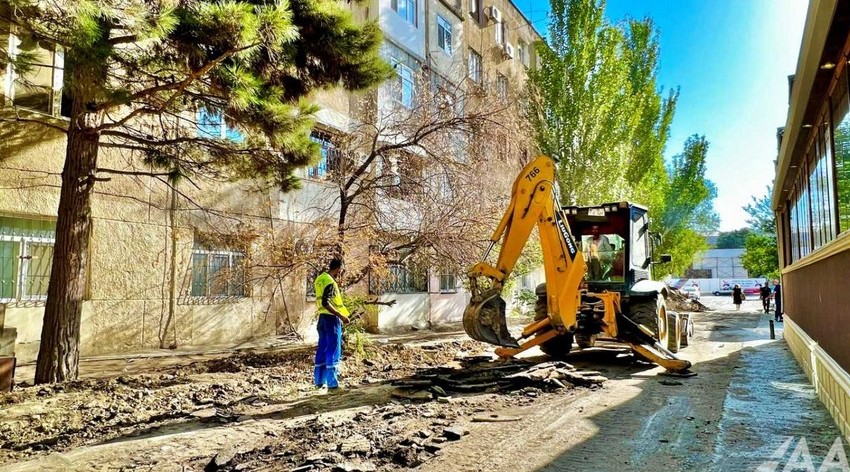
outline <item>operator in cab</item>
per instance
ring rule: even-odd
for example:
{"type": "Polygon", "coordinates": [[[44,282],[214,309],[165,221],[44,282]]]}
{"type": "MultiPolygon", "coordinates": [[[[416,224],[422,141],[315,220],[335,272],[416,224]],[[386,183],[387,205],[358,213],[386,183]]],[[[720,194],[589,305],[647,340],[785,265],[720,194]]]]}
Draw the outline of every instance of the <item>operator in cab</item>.
{"type": "Polygon", "coordinates": [[[345,307],[340,289],[336,281],[343,271],[343,261],[337,257],[329,262],[328,269],[320,274],[315,280],[314,286],[315,290],[318,316],[317,326],[319,338],[314,367],[314,382],[317,388],[322,393],[339,388],[338,375],[338,368],[342,353],[342,327],[349,323],[349,310],[345,307]]]}

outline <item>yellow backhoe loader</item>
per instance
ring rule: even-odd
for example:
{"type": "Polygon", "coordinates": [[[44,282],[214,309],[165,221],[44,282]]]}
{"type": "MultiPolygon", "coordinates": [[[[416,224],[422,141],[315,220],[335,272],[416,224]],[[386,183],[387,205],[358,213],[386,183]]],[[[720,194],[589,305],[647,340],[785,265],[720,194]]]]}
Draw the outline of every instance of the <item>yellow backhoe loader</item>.
{"type": "MultiPolygon", "coordinates": [[[[690,317],[666,310],[667,287],[650,279],[654,239],[648,228],[646,208],[627,202],[616,202],[593,207],[558,207],[555,183],[555,162],[546,156],[540,156],[526,166],[515,181],[509,206],[494,233],[482,260],[469,270],[472,298],[464,313],[464,329],[474,339],[500,346],[496,351],[499,356],[511,357],[537,345],[549,355],[564,355],[570,352],[574,341],[582,348],[592,347],[596,340],[606,339],[629,344],[636,355],[674,372],[684,372],[691,366],[690,362],[677,358],[675,352],[688,343],[693,330],[690,317]],[[543,256],[546,282],[537,287],[537,301],[535,321],[526,326],[518,338],[511,336],[506,323],[506,304],[500,293],[535,225],[538,229],[543,256]],[[486,262],[498,243],[498,261],[493,265],[486,262]]],[[[669,255],[662,255],[660,262],[670,261],[669,255]]]]}

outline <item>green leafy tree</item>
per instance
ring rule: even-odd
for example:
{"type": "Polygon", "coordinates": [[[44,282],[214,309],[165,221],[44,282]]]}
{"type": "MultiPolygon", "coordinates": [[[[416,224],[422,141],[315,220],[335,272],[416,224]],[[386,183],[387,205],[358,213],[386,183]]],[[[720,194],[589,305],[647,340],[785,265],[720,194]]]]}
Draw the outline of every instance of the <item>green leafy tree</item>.
{"type": "MultiPolygon", "coordinates": [[[[343,3],[330,0],[203,0],[180,2],[161,0],[57,0],[0,0],[0,21],[9,23],[19,32],[33,36],[40,44],[56,45],[64,52],[65,91],[71,102],[68,126],[45,117],[0,114],[0,121],[34,122],[68,135],[56,228],[56,241],[35,380],[39,383],[69,380],[77,377],[80,325],[91,232],[91,198],[95,185],[106,174],[127,172],[100,167],[97,156],[104,147],[131,150],[138,168],[153,168],[173,181],[181,177],[262,178],[286,190],[298,186],[292,171],[318,158],[318,147],[308,139],[316,107],[305,99],[313,90],[341,86],[351,89],[365,88],[390,76],[391,68],[378,57],[381,35],[377,24],[357,25],[343,3]],[[239,134],[233,140],[204,135],[193,122],[197,112],[220,115],[239,134]]],[[[38,65],[32,55],[3,49],[7,46],[0,43],[0,60],[8,62],[23,82],[38,65]]]]}
{"type": "Polygon", "coordinates": [[[718,249],[724,249],[743,248],[747,236],[751,231],[748,227],[726,232],[722,232],[718,235],[715,247],[718,249]]]}
{"type": "Polygon", "coordinates": [[[753,195],[751,203],[747,204],[743,208],[750,216],[747,221],[753,231],[747,235],[745,242],[745,252],[742,257],[742,264],[751,276],[775,278],[779,276],[779,266],[777,232],[774,213],[771,206],[772,187],[768,186],[765,194],[758,198],[753,195]]]}
{"type": "Polygon", "coordinates": [[[704,178],[707,141],[701,137],[691,137],[668,170],[663,156],[678,97],[677,88],[664,93],[657,83],[659,53],[658,34],[652,21],[629,19],[620,24],[611,24],[605,19],[605,0],[552,0],[548,41],[537,46],[541,66],[529,74],[529,119],[534,129],[536,143],[542,152],[558,159],[557,177],[563,204],[591,204],[627,198],[648,206],[654,222],[653,228],[662,234],[664,242],[658,250],[672,254],[675,262],[658,267],[661,272],[683,271],[691,262],[694,253],[706,247],[704,235],[716,231],[719,219],[712,206],[716,191],[714,185],[704,178]]]}
{"type": "Polygon", "coordinates": [[[766,187],[766,193],[759,198],[751,196],[751,203],[747,204],[743,208],[750,216],[747,221],[753,231],[764,234],[776,234],[776,224],[775,215],[771,205],[772,185],[766,187]]]}
{"type": "Polygon", "coordinates": [[[742,256],[742,265],[748,272],[750,276],[760,277],[775,278],[779,277],[779,265],[776,236],[759,233],[750,233],[747,237],[745,243],[745,252],[742,256]]]}
{"type": "Polygon", "coordinates": [[[624,198],[653,171],[663,172],[663,154],[679,91],[673,90],[663,97],[656,84],[659,50],[656,29],[650,20],[629,20],[619,25],[610,24],[604,17],[605,2],[597,0],[552,0],[548,42],[536,45],[541,67],[529,72],[529,119],[533,126],[536,143],[540,150],[558,161],[557,177],[560,185],[561,199],[563,204],[590,204],[624,198]]]}
{"type": "Polygon", "coordinates": [[[656,213],[661,228],[655,228],[661,233],[663,241],[658,251],[673,255],[673,262],[657,269],[656,276],[675,273],[680,274],[692,263],[693,257],[697,252],[708,248],[704,235],[715,231],[719,223],[719,217],[713,208],[713,202],[716,196],[716,188],[712,182],[705,178],[706,160],[709,144],[703,136],[694,135],[687,139],[682,153],[674,156],[671,167],[668,171],[669,183],[663,189],[664,194],[663,205],[656,213]]]}

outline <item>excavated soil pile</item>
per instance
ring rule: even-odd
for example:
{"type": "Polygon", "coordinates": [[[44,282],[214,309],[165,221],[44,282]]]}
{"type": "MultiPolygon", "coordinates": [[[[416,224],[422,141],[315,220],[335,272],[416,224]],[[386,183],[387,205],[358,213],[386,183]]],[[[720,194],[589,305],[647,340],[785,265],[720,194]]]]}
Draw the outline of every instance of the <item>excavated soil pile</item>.
{"type": "Polygon", "coordinates": [[[687,312],[701,312],[707,311],[711,310],[697,300],[690,299],[687,295],[680,291],[668,286],[668,295],[666,301],[668,307],[674,311],[687,312]]]}

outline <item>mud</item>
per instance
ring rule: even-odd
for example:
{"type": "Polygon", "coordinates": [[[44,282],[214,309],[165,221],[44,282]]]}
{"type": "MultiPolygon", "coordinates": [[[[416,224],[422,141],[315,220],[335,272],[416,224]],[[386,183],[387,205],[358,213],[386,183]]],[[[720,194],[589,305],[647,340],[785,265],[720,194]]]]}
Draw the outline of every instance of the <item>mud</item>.
{"type": "Polygon", "coordinates": [[[345,375],[347,390],[317,397],[309,384],[312,351],[248,353],[136,374],[83,380],[58,387],[29,387],[0,398],[0,471],[111,470],[177,471],[190,470],[333,471],[410,470],[435,471],[754,470],[772,459],[781,471],[788,458],[770,458],[788,437],[808,437],[815,467],[839,433],[780,338],[770,341],[766,315],[758,314],[755,301],[736,313],[727,298],[704,297],[703,303],[714,311],[695,313],[694,343],[679,354],[693,363],[697,377],[668,377],[656,366],[637,362],[624,346],[609,344],[569,354],[566,366],[532,351],[516,363],[496,364],[481,356],[488,347],[473,341],[442,340],[403,346],[388,345],[368,346],[365,357],[348,359],[345,375]],[[573,376],[609,379],[583,387],[569,382],[561,388],[549,380],[561,378],[558,369],[573,376]],[[522,379],[505,383],[511,375],[522,379]]]}

